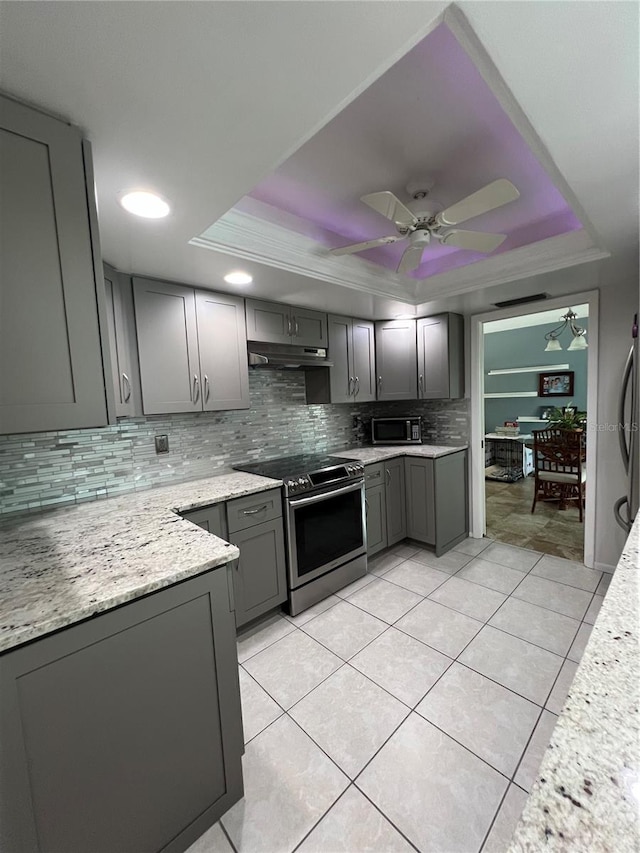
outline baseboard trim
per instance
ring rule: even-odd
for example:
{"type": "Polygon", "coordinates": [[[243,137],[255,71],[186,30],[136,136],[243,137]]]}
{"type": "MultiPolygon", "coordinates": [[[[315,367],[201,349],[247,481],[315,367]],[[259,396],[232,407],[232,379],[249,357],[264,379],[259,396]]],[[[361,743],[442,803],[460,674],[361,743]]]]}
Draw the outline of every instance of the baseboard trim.
{"type": "Polygon", "coordinates": [[[616,567],[611,565],[597,562],[595,562],[595,569],[612,574],[615,572],[616,567]]]}

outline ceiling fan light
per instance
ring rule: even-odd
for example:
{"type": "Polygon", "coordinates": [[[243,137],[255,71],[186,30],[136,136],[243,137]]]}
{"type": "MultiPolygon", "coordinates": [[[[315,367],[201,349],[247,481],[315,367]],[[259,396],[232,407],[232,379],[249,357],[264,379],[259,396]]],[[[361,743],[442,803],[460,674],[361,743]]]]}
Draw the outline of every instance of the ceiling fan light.
{"type": "Polygon", "coordinates": [[[562,347],[559,341],[554,338],[550,338],[544,351],[546,352],[561,351],[562,347]]]}

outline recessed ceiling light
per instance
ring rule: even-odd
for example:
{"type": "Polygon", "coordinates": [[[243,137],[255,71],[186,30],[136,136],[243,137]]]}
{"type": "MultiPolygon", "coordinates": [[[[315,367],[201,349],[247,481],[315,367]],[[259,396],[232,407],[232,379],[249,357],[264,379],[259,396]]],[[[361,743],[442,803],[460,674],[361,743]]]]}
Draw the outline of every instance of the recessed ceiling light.
{"type": "Polygon", "coordinates": [[[234,271],[224,276],[225,282],[238,285],[243,285],[251,283],[253,280],[252,276],[245,272],[239,271],[234,271]]]}
{"type": "Polygon", "coordinates": [[[154,219],[166,217],[170,211],[170,206],[166,201],[156,194],[146,191],[132,191],[125,194],[121,197],[120,202],[124,209],[133,214],[141,217],[154,219]]]}

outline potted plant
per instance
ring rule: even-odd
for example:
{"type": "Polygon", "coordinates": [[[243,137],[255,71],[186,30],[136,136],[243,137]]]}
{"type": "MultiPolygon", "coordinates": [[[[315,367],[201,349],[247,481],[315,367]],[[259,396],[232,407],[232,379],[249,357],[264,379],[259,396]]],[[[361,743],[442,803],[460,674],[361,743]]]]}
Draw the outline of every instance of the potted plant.
{"type": "Polygon", "coordinates": [[[565,407],[554,407],[549,414],[549,426],[570,430],[583,430],[586,424],[587,415],[586,411],[579,411],[570,403],[565,407]]]}

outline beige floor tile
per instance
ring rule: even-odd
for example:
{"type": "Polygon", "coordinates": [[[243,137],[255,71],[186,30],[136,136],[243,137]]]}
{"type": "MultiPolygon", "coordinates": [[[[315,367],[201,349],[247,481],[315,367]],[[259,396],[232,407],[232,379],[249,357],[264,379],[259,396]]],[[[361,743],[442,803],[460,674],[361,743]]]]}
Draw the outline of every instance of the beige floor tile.
{"type": "Polygon", "coordinates": [[[502,593],[508,595],[522,582],[525,575],[518,570],[488,561],[481,557],[474,559],[455,576],[473,582],[502,593]]]}
{"type": "Polygon", "coordinates": [[[423,596],[395,584],[388,582],[384,579],[377,579],[367,586],[349,597],[348,602],[366,611],[372,615],[388,623],[392,624],[422,600],[423,596]]]}
{"type": "Polygon", "coordinates": [[[403,834],[423,853],[468,853],[479,850],[509,781],[417,714],[412,713],[359,776],[357,784],[403,834]]]}
{"type": "Polygon", "coordinates": [[[328,597],[300,613],[296,616],[291,616],[284,613],[284,618],[297,627],[304,625],[309,621],[327,610],[342,600],[341,598],[335,595],[329,595],[328,597]]]}
{"type": "Polygon", "coordinates": [[[529,551],[525,549],[499,543],[496,542],[489,546],[482,554],[482,559],[502,565],[521,572],[528,572],[540,559],[540,554],[529,551]]]}
{"type": "Polygon", "coordinates": [[[514,832],[528,797],[526,792],[516,785],[511,784],[485,843],[482,849],[482,853],[504,853],[508,849],[514,832]]]}
{"type": "Polygon", "coordinates": [[[309,737],[290,719],[285,715],[249,743],[243,761],[245,797],[227,811],[221,821],[238,853],[282,853],[293,850],[348,786],[348,779],[309,737]]]}
{"type": "Polygon", "coordinates": [[[222,829],[220,823],[216,823],[209,829],[195,842],[187,849],[186,853],[234,853],[233,849],[222,829]]]}
{"type": "Polygon", "coordinates": [[[567,655],[570,660],[579,663],[582,657],[592,631],[592,626],[585,622],[583,622],[580,627],[572,645],[567,655]]]}
{"type": "Polygon", "coordinates": [[[571,660],[565,660],[546,704],[546,708],[553,713],[560,714],[570,692],[571,685],[578,667],[577,663],[571,660]]]}
{"type": "Polygon", "coordinates": [[[240,632],[237,639],[238,659],[240,664],[295,630],[295,626],[278,614],[269,617],[247,631],[240,632]]]}
{"type": "Polygon", "coordinates": [[[531,574],[569,585],[590,592],[595,591],[602,577],[602,572],[590,569],[575,561],[565,560],[545,554],[532,569],[531,574]]]}
{"type": "Polygon", "coordinates": [[[584,616],[584,621],[589,624],[594,625],[603,602],[604,600],[604,596],[598,595],[594,595],[584,616]]]}
{"type": "Polygon", "coordinates": [[[529,573],[513,593],[514,597],[524,600],[536,605],[550,609],[577,620],[582,620],[591,600],[592,594],[586,591],[544,578],[529,573]]]}
{"type": "Polygon", "coordinates": [[[408,559],[398,566],[387,572],[384,576],[384,580],[394,583],[420,595],[426,596],[447,580],[451,576],[423,563],[408,559]]]}
{"type": "Polygon", "coordinates": [[[506,599],[506,595],[458,577],[452,577],[444,584],[433,592],[428,598],[464,614],[483,622],[490,618],[506,599]]]}
{"type": "Polygon", "coordinates": [[[562,658],[518,638],[489,626],[485,626],[460,656],[460,662],[535,703],[544,706],[562,664],[562,658]]]}
{"type": "Polygon", "coordinates": [[[425,599],[396,623],[395,627],[423,642],[452,658],[457,657],[464,648],[482,627],[482,623],[431,600],[425,599]]]}
{"type": "Polygon", "coordinates": [[[351,660],[350,664],[407,705],[414,707],[448,667],[451,663],[451,659],[414,638],[392,627],[371,643],[351,660]]]}
{"type": "Polygon", "coordinates": [[[481,539],[471,538],[465,539],[453,548],[454,551],[459,551],[472,557],[476,556],[488,547],[492,541],[490,538],[485,537],[481,539]]]}
{"type": "Polygon", "coordinates": [[[363,648],[372,640],[387,629],[388,625],[384,622],[346,601],[342,601],[324,613],[302,626],[302,630],[343,659],[347,660],[363,648]]]}
{"type": "Polygon", "coordinates": [[[414,849],[353,784],[340,798],[305,840],[295,853],[413,853],[414,849]]]}
{"type": "Polygon", "coordinates": [[[563,657],[566,655],[579,629],[580,622],[556,612],[510,596],[498,611],[489,621],[491,625],[563,657]]]}
{"type": "Polygon", "coordinates": [[[348,665],[341,668],[305,697],[290,710],[290,715],[319,746],[352,778],[357,775],[409,712],[407,707],[375,684],[358,671],[348,665]]]}
{"type": "Polygon", "coordinates": [[[558,719],[556,715],[544,710],[536,727],[513,780],[528,792],[532,786],[537,777],[539,768],[552,735],[553,730],[558,719]]]}
{"type": "Polygon", "coordinates": [[[240,667],[239,677],[240,685],[244,736],[245,744],[263,730],[281,715],[283,711],[277,703],[270,697],[244,669],[240,667]]]}
{"type": "Polygon", "coordinates": [[[417,553],[411,560],[423,563],[447,574],[454,574],[458,571],[473,558],[469,555],[453,549],[448,552],[438,557],[432,551],[424,550],[417,553]]]}

